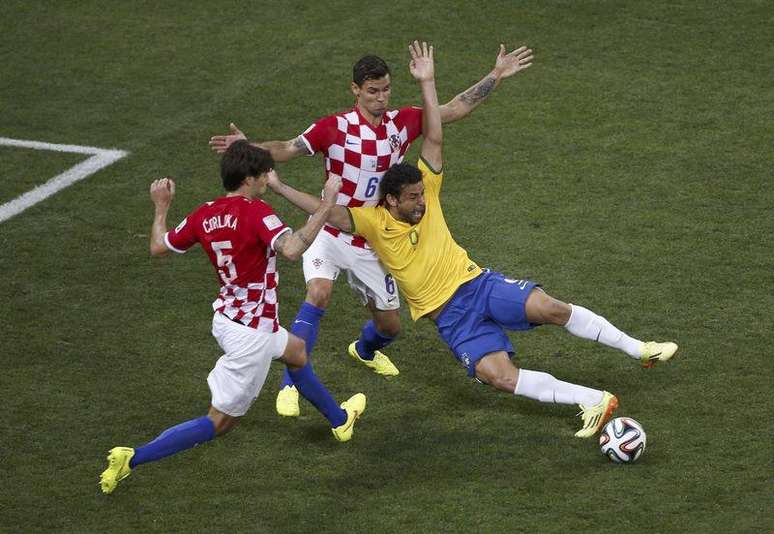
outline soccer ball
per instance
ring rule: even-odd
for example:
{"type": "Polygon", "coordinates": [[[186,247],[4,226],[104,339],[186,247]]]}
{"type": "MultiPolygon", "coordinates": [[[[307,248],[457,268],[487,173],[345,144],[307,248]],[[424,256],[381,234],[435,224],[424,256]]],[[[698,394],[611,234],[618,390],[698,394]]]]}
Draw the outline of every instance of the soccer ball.
{"type": "Polygon", "coordinates": [[[646,446],[646,435],[644,429],[636,420],[626,417],[619,417],[609,421],[602,430],[599,440],[601,452],[610,460],[616,463],[633,463],[641,456],[646,446]]]}

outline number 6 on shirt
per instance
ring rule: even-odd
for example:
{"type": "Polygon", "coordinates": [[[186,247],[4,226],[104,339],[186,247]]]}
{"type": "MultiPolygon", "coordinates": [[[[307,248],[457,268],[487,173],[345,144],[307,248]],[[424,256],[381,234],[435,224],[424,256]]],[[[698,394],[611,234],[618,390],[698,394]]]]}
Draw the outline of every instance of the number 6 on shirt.
{"type": "Polygon", "coordinates": [[[368,182],[364,195],[369,198],[374,196],[376,192],[380,177],[372,177],[368,182]]]}

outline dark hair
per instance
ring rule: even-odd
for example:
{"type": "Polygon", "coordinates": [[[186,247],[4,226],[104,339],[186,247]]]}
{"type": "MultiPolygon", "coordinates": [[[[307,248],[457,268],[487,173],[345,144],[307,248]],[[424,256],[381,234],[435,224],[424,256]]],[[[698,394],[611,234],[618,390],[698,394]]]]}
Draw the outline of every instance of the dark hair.
{"type": "Polygon", "coordinates": [[[361,86],[367,80],[373,80],[382,78],[390,74],[389,68],[384,60],[376,56],[370,55],[366,55],[359,59],[353,66],[353,80],[356,85],[361,86]]]}
{"type": "Polygon", "coordinates": [[[231,144],[224,154],[221,160],[221,176],[225,190],[232,191],[239,189],[243,180],[249,176],[257,177],[271,170],[274,166],[274,161],[270,153],[266,150],[253,146],[247,140],[240,140],[231,144]]]}
{"type": "Polygon", "coordinates": [[[400,163],[394,165],[388,169],[380,183],[380,195],[381,199],[386,199],[387,194],[393,195],[395,198],[399,198],[402,190],[405,186],[415,184],[422,180],[422,175],[420,170],[416,167],[407,163],[400,163]]]}

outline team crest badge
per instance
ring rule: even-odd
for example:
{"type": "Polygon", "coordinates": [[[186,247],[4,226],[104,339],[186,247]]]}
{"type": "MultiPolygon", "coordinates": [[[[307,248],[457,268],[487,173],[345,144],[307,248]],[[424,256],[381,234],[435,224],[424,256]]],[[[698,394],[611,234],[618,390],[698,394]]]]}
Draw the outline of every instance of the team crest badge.
{"type": "Polygon", "coordinates": [[[394,152],[399,150],[401,145],[400,137],[396,134],[392,134],[389,138],[389,142],[392,150],[394,152]]]}

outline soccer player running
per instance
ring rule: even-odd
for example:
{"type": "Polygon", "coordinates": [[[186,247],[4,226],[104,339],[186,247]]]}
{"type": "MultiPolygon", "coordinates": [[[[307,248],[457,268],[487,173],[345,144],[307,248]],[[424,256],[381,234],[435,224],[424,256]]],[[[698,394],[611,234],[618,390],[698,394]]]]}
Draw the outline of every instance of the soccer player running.
{"type": "MultiPolygon", "coordinates": [[[[550,296],[532,281],[506,278],[499,273],[480,268],[454,240],[445,222],[439,198],[442,181],[442,128],[434,81],[433,48],[416,42],[410,48],[411,55],[410,72],[421,85],[424,106],[422,151],[418,167],[403,163],[391,167],[380,183],[383,206],[350,208],[335,205],[327,220],[346,232],[355,232],[365,237],[397,281],[408,303],[414,321],[425,316],[434,322],[440,335],[471,376],[500,390],[544,402],[579,405],[582,426],[575,436],[585,438],[595,435],[616,408],[619,401],[610,393],[562,381],[547,373],[517,368],[512,362],[513,348],[504,330],[527,330],[541,324],[561,325],[572,334],[619,349],[648,367],[671,358],[678,347],[673,343],[643,343],[626,335],[602,317],[583,307],[562,302],[550,296]]],[[[311,214],[319,208],[320,200],[291,188],[273,176],[268,186],[311,214]]]]}
{"type": "Polygon", "coordinates": [[[339,406],[313,372],[307,358],[303,340],[279,326],[276,260],[277,251],[292,261],[298,260],[320,230],[335,201],[342,182],[333,176],[325,183],[323,199],[319,207],[302,228],[295,233],[279,219],[269,204],[262,201],[274,163],[268,152],[242,141],[231,145],[221,159],[221,175],[226,195],[203,204],[191,213],[173,230],[167,231],[167,214],[175,194],[175,182],[169,178],[156,179],[150,186],[150,196],[156,208],[150,236],[150,254],[158,257],[170,251],[183,253],[198,242],[203,247],[216,271],[221,287],[213,306],[212,334],[224,352],[208,376],[212,399],[208,414],[167,429],[152,441],[138,448],[116,447],[109,452],[107,469],[100,476],[102,492],[109,493],[140,464],[158,460],[208,441],[233,429],[261,391],[273,359],[283,361],[299,391],[327,418],[337,441],[349,441],[352,436],[355,422],[366,408],[366,397],[360,392],[339,406]]]}
{"type": "MultiPolygon", "coordinates": [[[[390,69],[382,59],[371,55],[361,58],[354,66],[351,88],[356,104],[351,110],[320,119],[299,136],[287,141],[267,141],[256,145],[269,150],[276,161],[284,162],[302,155],[323,152],[325,173],[342,176],[343,185],[337,203],[346,207],[375,206],[379,200],[379,182],[389,167],[401,161],[411,142],[421,134],[423,109],[414,107],[389,110],[391,87],[390,69]]],[[[398,369],[381,350],[393,341],[400,331],[399,300],[396,284],[362,236],[327,225],[303,256],[303,267],[307,288],[306,298],[292,325],[291,332],[305,340],[307,351],[311,354],[318,335],[320,322],[330,301],[334,282],[342,271],[346,272],[349,284],[360,296],[373,317],[362,328],[359,338],[349,345],[348,354],[384,377],[398,375],[398,369]]],[[[523,46],[509,53],[501,44],[494,68],[481,80],[440,107],[441,122],[448,123],[466,117],[491,94],[501,81],[521,71],[532,59],[532,51],[523,46]]],[[[299,416],[298,393],[286,372],[276,403],[277,413],[286,416],[299,416]]],[[[233,123],[230,135],[213,136],[209,144],[220,153],[237,139],[247,139],[233,123]]]]}

